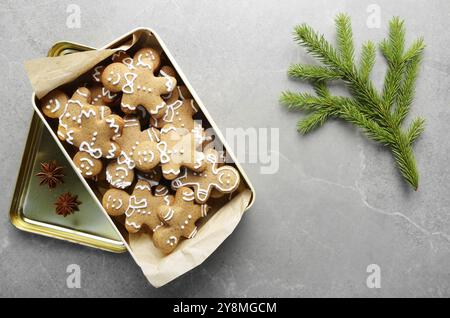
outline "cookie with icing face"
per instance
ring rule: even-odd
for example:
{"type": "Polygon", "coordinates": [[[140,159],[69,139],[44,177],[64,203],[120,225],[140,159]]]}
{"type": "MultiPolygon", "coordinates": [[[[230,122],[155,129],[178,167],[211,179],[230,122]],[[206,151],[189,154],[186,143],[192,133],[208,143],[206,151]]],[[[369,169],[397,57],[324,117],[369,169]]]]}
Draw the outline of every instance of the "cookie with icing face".
{"type": "Polygon", "coordinates": [[[144,172],[150,172],[160,163],[160,154],[156,145],[160,141],[159,137],[160,133],[156,128],[151,127],[141,132],[141,127],[138,117],[129,115],[123,118],[124,124],[121,135],[114,138],[121,150],[117,160],[108,164],[107,169],[107,180],[115,187],[123,189],[130,185],[134,177],[133,169],[135,168],[144,172]]]}
{"type": "MultiPolygon", "coordinates": [[[[120,153],[120,147],[113,139],[121,134],[124,123],[121,117],[111,114],[111,110],[105,106],[95,106],[90,104],[91,98],[90,91],[86,88],[79,88],[72,98],[67,103],[64,111],[60,116],[58,132],[59,138],[75,146],[82,152],[89,154],[91,158],[96,159],[104,158],[111,159],[116,158],[120,153]]],[[[81,166],[77,166],[81,172],[82,170],[81,166]]]]}
{"type": "Polygon", "coordinates": [[[176,87],[176,79],[172,77],[155,77],[154,72],[160,60],[159,54],[154,49],[146,48],[138,51],[131,60],[125,59],[120,62],[109,64],[101,75],[101,80],[104,86],[110,91],[115,93],[119,92],[123,92],[121,103],[121,108],[124,113],[135,113],[138,106],[143,106],[149,113],[157,118],[161,118],[164,114],[167,105],[161,96],[169,93],[176,87]]]}
{"type": "MultiPolygon", "coordinates": [[[[196,202],[201,204],[206,202],[209,198],[213,189],[214,189],[222,193],[230,193],[234,191],[238,188],[240,181],[240,176],[238,172],[234,167],[226,165],[220,166],[219,161],[219,155],[217,151],[213,149],[209,149],[205,151],[206,163],[206,168],[200,173],[186,169],[184,169],[179,177],[172,181],[172,188],[177,189],[183,187],[190,187],[194,190],[196,202]]],[[[217,192],[213,195],[217,196],[217,192]]]]}
{"type": "Polygon", "coordinates": [[[152,194],[152,189],[150,184],[143,180],[138,180],[131,195],[123,190],[113,189],[108,190],[104,195],[102,200],[102,204],[108,214],[112,216],[119,216],[125,214],[125,227],[129,233],[136,233],[141,229],[143,225],[147,226],[153,233],[163,226],[163,222],[159,219],[158,212],[159,207],[171,204],[173,202],[173,198],[166,187],[162,186],[156,186],[152,194]]]}
{"type": "Polygon", "coordinates": [[[126,163],[119,163],[116,161],[112,161],[107,165],[106,170],[106,181],[112,186],[119,189],[124,189],[128,187],[133,183],[134,179],[134,170],[129,168],[126,163]]]}
{"type": "Polygon", "coordinates": [[[57,89],[55,89],[48,94],[43,98],[41,99],[40,103],[42,111],[47,117],[52,118],[59,118],[63,112],[68,101],[68,96],[63,92],[57,89]]]}
{"type": "Polygon", "coordinates": [[[93,157],[88,153],[79,151],[75,155],[72,160],[77,168],[77,170],[81,173],[84,178],[90,179],[100,174],[103,168],[103,164],[101,160],[93,157]]]}
{"type": "Polygon", "coordinates": [[[161,140],[157,146],[160,153],[160,159],[162,171],[164,178],[168,180],[173,180],[179,175],[181,167],[185,167],[198,172],[205,169],[205,163],[204,156],[202,152],[197,151],[198,145],[194,134],[185,132],[185,130],[181,131],[171,124],[167,124],[161,130],[161,140]]]}
{"type": "Polygon", "coordinates": [[[196,222],[201,218],[207,215],[208,208],[206,204],[200,205],[194,203],[194,194],[191,189],[183,187],[177,190],[174,202],[168,205],[163,205],[159,207],[158,212],[159,218],[166,224],[153,233],[153,241],[156,247],[166,254],[171,253],[177,246],[182,237],[190,239],[196,235],[197,231],[196,222]]]}

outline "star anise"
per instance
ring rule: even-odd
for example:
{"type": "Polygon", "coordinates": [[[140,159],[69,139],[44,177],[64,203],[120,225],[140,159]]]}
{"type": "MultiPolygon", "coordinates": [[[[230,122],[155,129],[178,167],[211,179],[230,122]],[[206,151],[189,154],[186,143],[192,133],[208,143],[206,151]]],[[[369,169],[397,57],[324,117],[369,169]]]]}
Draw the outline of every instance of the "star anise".
{"type": "Polygon", "coordinates": [[[46,162],[42,162],[41,165],[41,171],[35,175],[40,178],[40,185],[42,185],[47,184],[50,189],[54,188],[59,184],[63,183],[63,178],[64,176],[63,171],[63,167],[57,165],[56,161],[52,160],[54,161],[46,162]]]}
{"type": "Polygon", "coordinates": [[[56,209],[56,213],[65,217],[74,213],[76,212],[74,211],[79,211],[79,210],[78,206],[82,203],[78,200],[78,195],[73,196],[70,192],[66,192],[66,193],[60,195],[57,199],[55,203],[56,209]]]}

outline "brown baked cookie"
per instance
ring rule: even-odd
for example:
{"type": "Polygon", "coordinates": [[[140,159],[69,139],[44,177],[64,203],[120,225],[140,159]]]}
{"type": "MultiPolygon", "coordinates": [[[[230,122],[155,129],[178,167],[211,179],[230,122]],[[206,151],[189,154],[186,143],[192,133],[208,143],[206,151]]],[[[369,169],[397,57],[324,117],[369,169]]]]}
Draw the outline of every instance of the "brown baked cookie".
{"type": "Polygon", "coordinates": [[[118,163],[117,161],[113,161],[107,164],[106,171],[106,179],[109,184],[114,187],[120,189],[124,189],[128,187],[133,183],[134,179],[134,170],[129,168],[126,163],[118,163]]]}
{"type": "Polygon", "coordinates": [[[161,140],[158,144],[158,149],[160,152],[160,158],[163,175],[166,180],[173,180],[179,175],[181,167],[186,167],[195,171],[202,171],[205,167],[204,156],[202,152],[197,151],[198,144],[196,143],[195,136],[191,133],[180,134],[179,130],[175,126],[168,124],[161,129],[161,140]]]}
{"type": "Polygon", "coordinates": [[[78,151],[73,158],[73,161],[78,170],[84,177],[89,179],[93,178],[101,173],[103,166],[102,160],[92,157],[89,153],[78,151]]]}
{"type": "MultiPolygon", "coordinates": [[[[105,106],[95,106],[90,104],[90,91],[86,88],[79,88],[72,98],[67,104],[64,113],[61,115],[59,124],[58,135],[61,139],[77,147],[80,151],[88,153],[93,159],[99,159],[103,157],[109,159],[116,158],[120,153],[120,146],[112,140],[121,133],[124,123],[121,117],[111,114],[111,110],[105,106]]],[[[79,165],[78,167],[83,174],[83,170],[79,165]]],[[[87,177],[91,177],[94,175],[83,175],[87,177]]]]}
{"type": "Polygon", "coordinates": [[[148,172],[137,171],[137,177],[140,179],[142,179],[150,183],[151,186],[154,186],[159,185],[162,178],[162,171],[160,166],[159,165],[152,170],[148,172]]]}
{"type": "Polygon", "coordinates": [[[64,111],[65,108],[68,101],[68,96],[63,92],[57,89],[55,89],[49,93],[43,98],[41,99],[40,103],[42,111],[47,117],[52,118],[59,118],[64,111]]]}
{"type": "Polygon", "coordinates": [[[109,91],[100,83],[96,83],[96,84],[89,86],[89,88],[91,92],[91,104],[93,105],[100,106],[104,105],[107,106],[112,105],[115,101],[118,95],[109,91]]]}
{"type": "Polygon", "coordinates": [[[215,189],[223,193],[230,193],[234,191],[238,188],[240,181],[240,176],[237,170],[233,167],[226,165],[219,167],[219,155],[217,151],[213,149],[209,149],[205,151],[206,163],[206,167],[204,171],[199,173],[194,171],[189,171],[188,169],[184,169],[179,177],[172,181],[172,188],[177,189],[183,187],[192,187],[195,193],[196,202],[201,204],[206,202],[208,200],[212,190],[215,189]]]}
{"type": "Polygon", "coordinates": [[[166,224],[153,233],[153,241],[156,247],[166,254],[170,253],[175,249],[179,242],[181,237],[191,239],[197,234],[197,228],[196,223],[198,219],[207,215],[208,208],[207,205],[197,205],[194,201],[194,194],[191,189],[183,187],[177,190],[175,197],[175,201],[169,205],[163,205],[159,207],[158,212],[159,218],[166,224]]]}
{"type": "Polygon", "coordinates": [[[116,137],[115,140],[120,147],[121,151],[119,156],[116,161],[109,163],[107,169],[107,180],[110,181],[112,186],[122,189],[129,186],[134,178],[133,168],[145,172],[149,172],[159,164],[160,160],[160,155],[156,143],[160,141],[159,137],[160,133],[157,129],[152,127],[142,131],[138,117],[128,115],[123,118],[124,124],[121,135],[116,137]]]}
{"type": "Polygon", "coordinates": [[[193,117],[197,112],[197,108],[193,99],[187,99],[181,100],[178,89],[172,91],[171,96],[166,99],[167,107],[163,117],[159,119],[152,116],[150,122],[152,126],[160,128],[164,127],[167,124],[172,124],[178,128],[184,128],[191,132],[194,128],[200,124],[196,124],[193,117]]]}
{"type": "Polygon", "coordinates": [[[166,106],[166,102],[160,97],[174,90],[176,83],[176,79],[172,77],[155,77],[153,73],[160,58],[158,54],[154,49],[140,49],[134,56],[132,64],[124,64],[125,59],[119,63],[112,63],[106,68],[101,77],[103,85],[109,90],[113,92],[123,92],[121,103],[122,110],[126,113],[135,113],[136,109],[139,105],[143,106],[150,114],[158,118],[163,117],[166,106]]]}
{"type": "Polygon", "coordinates": [[[173,196],[169,195],[168,189],[163,186],[157,186],[155,189],[155,194],[152,194],[152,190],[150,184],[143,180],[139,180],[135,185],[133,193],[130,195],[123,190],[113,189],[108,190],[104,195],[102,200],[102,204],[108,214],[112,216],[119,216],[125,214],[126,218],[125,223],[125,227],[129,233],[136,233],[141,229],[142,225],[146,225],[150,230],[155,231],[163,225],[158,216],[158,208],[162,206],[171,204],[173,200],[173,196]]]}
{"type": "Polygon", "coordinates": [[[127,59],[131,59],[131,58],[126,51],[121,50],[114,53],[111,58],[113,63],[119,62],[123,62],[123,60],[127,59]]]}

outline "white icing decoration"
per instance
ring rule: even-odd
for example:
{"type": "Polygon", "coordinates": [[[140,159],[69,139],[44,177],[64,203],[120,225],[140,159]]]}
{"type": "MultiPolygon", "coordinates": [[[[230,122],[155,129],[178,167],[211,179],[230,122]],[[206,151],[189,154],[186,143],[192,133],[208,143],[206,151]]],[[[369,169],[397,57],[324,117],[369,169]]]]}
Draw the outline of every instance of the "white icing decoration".
{"type": "Polygon", "coordinates": [[[51,111],[51,113],[55,113],[56,112],[60,109],[61,105],[58,99],[55,99],[55,106],[51,111]]]}
{"type": "Polygon", "coordinates": [[[166,222],[171,220],[174,214],[174,210],[171,208],[169,208],[167,212],[163,217],[163,220],[166,221],[166,222]]]}
{"type": "Polygon", "coordinates": [[[133,73],[126,73],[125,72],[124,77],[126,81],[122,88],[123,93],[128,94],[133,94],[134,92],[134,82],[137,77],[137,74],[133,73]]]}
{"type": "Polygon", "coordinates": [[[102,68],[102,66],[98,66],[94,68],[94,74],[92,75],[94,79],[96,82],[100,82],[101,81],[99,75],[100,77],[100,71],[98,70],[102,68]]]}
{"type": "Polygon", "coordinates": [[[139,54],[137,64],[136,62],[136,66],[143,66],[144,68],[146,67],[150,70],[152,70],[152,65],[148,63],[143,62],[142,59],[142,54],[139,54]]]}
{"type": "Polygon", "coordinates": [[[94,148],[90,146],[90,144],[85,141],[83,141],[80,145],[79,150],[82,151],[89,153],[91,156],[97,159],[101,158],[102,156],[102,152],[100,148],[94,148]]]}
{"type": "Polygon", "coordinates": [[[106,121],[109,125],[109,127],[114,129],[114,131],[116,134],[120,132],[119,131],[120,128],[118,124],[116,124],[114,118],[108,118],[110,119],[106,119],[106,121]]]}
{"type": "Polygon", "coordinates": [[[166,105],[165,101],[164,103],[163,101],[162,103],[156,106],[155,109],[150,111],[151,114],[153,115],[158,114],[159,110],[164,108],[166,105]]]}

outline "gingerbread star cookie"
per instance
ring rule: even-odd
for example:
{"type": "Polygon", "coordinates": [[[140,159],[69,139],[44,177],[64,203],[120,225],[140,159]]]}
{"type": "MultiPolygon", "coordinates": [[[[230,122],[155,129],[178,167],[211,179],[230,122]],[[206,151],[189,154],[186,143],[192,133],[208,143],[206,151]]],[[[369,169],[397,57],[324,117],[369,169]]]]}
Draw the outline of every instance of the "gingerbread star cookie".
{"type": "Polygon", "coordinates": [[[195,199],[197,203],[206,203],[210,196],[213,189],[214,189],[222,193],[230,193],[234,191],[238,188],[240,181],[240,176],[237,170],[233,167],[227,165],[219,166],[219,155],[217,151],[213,149],[209,149],[205,151],[206,162],[206,166],[205,170],[201,172],[190,171],[185,168],[179,177],[172,181],[172,187],[176,189],[183,187],[192,187],[195,193],[195,199]]]}
{"type": "Polygon", "coordinates": [[[175,249],[179,242],[181,237],[191,239],[196,235],[197,231],[196,223],[201,217],[205,217],[207,214],[208,208],[206,204],[200,205],[194,203],[194,194],[191,189],[183,187],[177,190],[174,202],[168,205],[163,205],[159,207],[158,212],[159,218],[166,224],[153,233],[153,241],[156,247],[166,254],[170,253],[175,249]]]}
{"type": "Polygon", "coordinates": [[[108,65],[101,75],[101,80],[104,86],[112,92],[123,92],[121,103],[122,110],[126,113],[135,113],[138,106],[143,106],[149,113],[157,118],[161,118],[164,114],[167,105],[161,96],[169,93],[176,87],[176,79],[172,77],[155,77],[154,72],[160,58],[158,53],[154,49],[146,48],[138,51],[134,56],[131,63],[126,64],[127,59],[108,65]]]}

